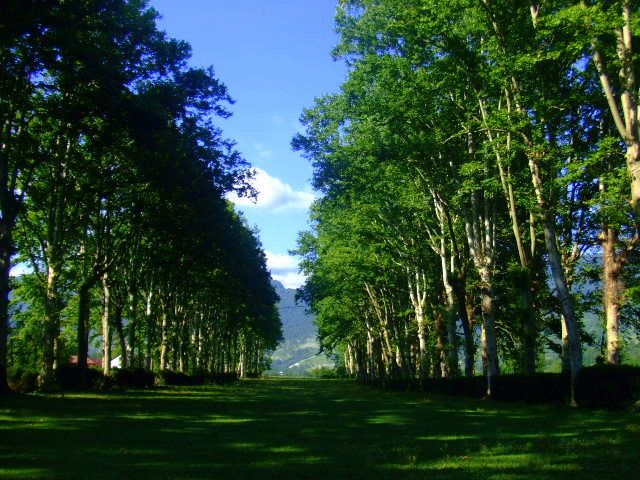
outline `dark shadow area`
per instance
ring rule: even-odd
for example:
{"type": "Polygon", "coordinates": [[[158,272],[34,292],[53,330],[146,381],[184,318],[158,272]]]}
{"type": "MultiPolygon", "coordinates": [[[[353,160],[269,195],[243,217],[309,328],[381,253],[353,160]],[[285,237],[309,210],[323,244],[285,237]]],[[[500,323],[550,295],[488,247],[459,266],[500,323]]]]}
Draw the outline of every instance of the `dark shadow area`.
{"type": "Polygon", "coordinates": [[[265,379],[244,381],[223,387],[174,387],[161,390],[106,394],[78,394],[62,396],[19,396],[0,400],[0,478],[93,478],[97,479],[144,478],[202,479],[207,478],[330,478],[548,479],[636,478],[640,469],[640,424],[638,414],[573,410],[568,408],[518,405],[381,391],[338,380],[265,379]]]}

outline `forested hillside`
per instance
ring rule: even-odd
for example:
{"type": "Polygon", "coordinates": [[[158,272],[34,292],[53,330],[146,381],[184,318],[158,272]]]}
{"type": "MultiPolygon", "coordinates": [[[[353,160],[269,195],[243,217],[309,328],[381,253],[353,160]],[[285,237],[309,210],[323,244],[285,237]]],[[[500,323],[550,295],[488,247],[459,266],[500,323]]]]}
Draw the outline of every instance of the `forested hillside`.
{"type": "Polygon", "coordinates": [[[279,281],[272,281],[276,292],[280,299],[277,305],[283,329],[283,339],[271,356],[270,374],[277,375],[281,372],[285,375],[308,375],[315,369],[323,366],[330,367],[334,364],[333,360],[320,353],[320,345],[317,338],[318,334],[317,328],[314,322],[314,317],[308,313],[308,306],[302,301],[296,301],[296,290],[285,288],[279,281]]]}
{"type": "Polygon", "coordinates": [[[481,370],[487,377],[487,395],[491,396],[493,379],[506,371],[530,375],[545,368],[548,352],[555,352],[563,370],[571,373],[572,385],[585,362],[585,346],[598,349],[597,361],[617,365],[625,360],[624,346],[634,345],[638,327],[638,257],[640,202],[640,135],[637,111],[640,64],[636,43],[640,18],[637,5],[629,1],[578,1],[527,2],[500,0],[348,0],[339,3],[336,20],[340,40],[332,54],[349,65],[349,74],[339,93],[320,97],[301,115],[306,131],[293,139],[293,146],[312,162],[314,187],[323,196],[311,207],[311,229],[300,237],[298,250],[308,280],[302,291],[317,319],[322,346],[343,355],[349,373],[371,381],[470,376],[481,370]]]}
{"type": "Polygon", "coordinates": [[[0,392],[8,391],[7,370],[18,379],[37,374],[40,388],[51,389],[64,366],[73,360],[81,386],[87,378],[89,342],[100,339],[102,374],[110,376],[110,359],[117,351],[123,368],[186,373],[256,375],[264,369],[264,353],[276,347],[281,335],[275,295],[258,235],[224,198],[230,191],[242,196],[255,195],[248,182],[253,171],[218,125],[229,116],[232,99],[212,68],[188,67],[191,50],[186,42],[169,37],[156,26],[158,14],[143,1],[19,1],[2,2],[0,21],[0,119],[2,123],[0,153],[0,392]],[[28,271],[18,279],[10,279],[11,264],[20,263],[28,271]]]}

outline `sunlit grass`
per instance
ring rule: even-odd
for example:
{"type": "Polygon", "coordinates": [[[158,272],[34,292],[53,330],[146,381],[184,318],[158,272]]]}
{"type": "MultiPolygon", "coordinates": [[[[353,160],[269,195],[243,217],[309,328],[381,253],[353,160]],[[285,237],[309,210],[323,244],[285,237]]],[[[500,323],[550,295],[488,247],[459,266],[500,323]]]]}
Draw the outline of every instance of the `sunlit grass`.
{"type": "Polygon", "coordinates": [[[280,379],[247,380],[223,387],[188,387],[163,390],[14,397],[0,400],[0,478],[190,479],[209,478],[392,478],[483,479],[577,479],[638,478],[640,467],[640,419],[637,413],[592,412],[567,408],[517,405],[374,390],[347,381],[280,379]]]}

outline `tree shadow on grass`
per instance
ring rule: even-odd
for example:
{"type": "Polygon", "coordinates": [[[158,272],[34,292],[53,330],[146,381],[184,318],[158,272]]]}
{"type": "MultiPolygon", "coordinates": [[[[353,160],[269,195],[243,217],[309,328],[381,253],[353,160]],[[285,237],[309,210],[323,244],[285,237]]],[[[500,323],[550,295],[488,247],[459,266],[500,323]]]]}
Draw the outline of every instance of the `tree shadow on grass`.
{"type": "Polygon", "coordinates": [[[245,381],[223,387],[192,387],[102,395],[82,394],[59,397],[26,396],[0,402],[0,478],[94,478],[98,479],[147,478],[203,479],[208,478],[435,478],[468,480],[472,478],[501,479],[606,479],[614,470],[617,478],[634,478],[640,468],[637,450],[640,440],[637,415],[625,413],[590,412],[557,407],[536,407],[442,397],[425,397],[414,393],[380,392],[346,381],[273,379],[245,381]]]}

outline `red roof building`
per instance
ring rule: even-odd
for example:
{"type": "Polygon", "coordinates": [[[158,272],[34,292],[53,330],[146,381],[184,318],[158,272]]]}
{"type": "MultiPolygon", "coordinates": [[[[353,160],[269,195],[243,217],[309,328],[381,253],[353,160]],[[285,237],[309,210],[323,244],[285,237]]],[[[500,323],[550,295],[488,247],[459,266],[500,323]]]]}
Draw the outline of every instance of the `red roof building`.
{"type": "MultiPolygon", "coordinates": [[[[87,359],[87,366],[91,366],[102,367],[102,360],[89,357],[87,359]]],[[[74,365],[78,363],[78,359],[77,355],[74,355],[69,358],[69,363],[74,365]]]]}

